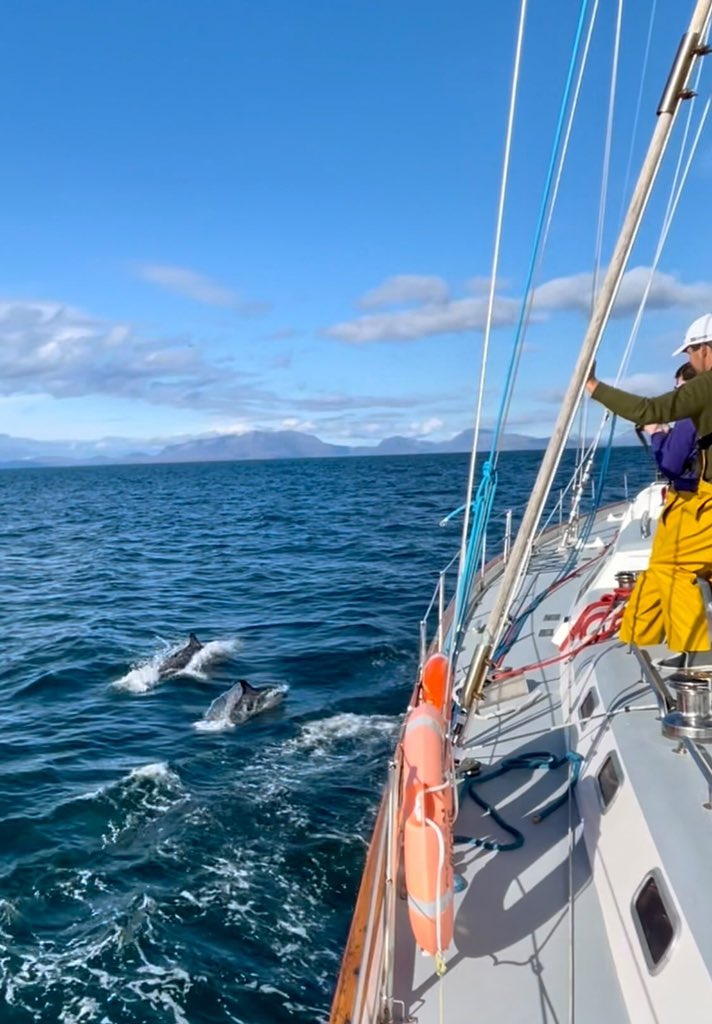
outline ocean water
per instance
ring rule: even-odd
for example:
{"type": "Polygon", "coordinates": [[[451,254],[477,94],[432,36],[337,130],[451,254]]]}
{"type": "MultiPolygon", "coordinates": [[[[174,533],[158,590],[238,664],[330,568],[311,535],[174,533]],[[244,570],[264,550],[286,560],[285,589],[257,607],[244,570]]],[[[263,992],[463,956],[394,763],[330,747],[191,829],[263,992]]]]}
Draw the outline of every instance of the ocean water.
{"type": "MultiPolygon", "coordinates": [[[[100,1024],[311,1022],[326,1019],[388,756],[418,663],[418,625],[442,568],[459,547],[459,519],[442,529],[438,521],[463,501],[467,472],[465,456],[424,457],[5,471],[0,474],[3,518],[0,548],[2,648],[0,798],[0,1020],[5,1024],[100,1024]],[[281,704],[238,726],[198,727],[212,701],[240,678],[285,688],[281,704]],[[184,643],[191,630],[207,645],[180,676],[159,678],[159,660],[184,643]]],[[[540,453],[503,454],[493,548],[501,535],[502,511],[527,500],[540,453]]],[[[618,449],[613,454],[606,497],[622,498],[624,472],[631,488],[646,481],[650,468],[642,449],[618,449]]]]}

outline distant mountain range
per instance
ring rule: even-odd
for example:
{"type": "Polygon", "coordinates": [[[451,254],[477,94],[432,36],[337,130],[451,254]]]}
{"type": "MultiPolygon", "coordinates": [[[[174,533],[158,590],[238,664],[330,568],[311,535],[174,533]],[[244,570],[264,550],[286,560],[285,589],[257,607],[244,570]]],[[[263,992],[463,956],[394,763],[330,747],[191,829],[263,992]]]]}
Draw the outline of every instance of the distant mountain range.
{"type": "MultiPolygon", "coordinates": [[[[134,446],[138,449],[141,443],[118,438],[92,442],[39,441],[0,434],[0,468],[42,467],[59,466],[261,460],[459,453],[470,452],[474,431],[468,429],[443,442],[432,442],[399,436],[388,437],[374,446],[350,446],[325,443],[314,435],[293,431],[252,431],[240,434],[226,434],[199,438],[168,444],[147,442],[144,450],[130,450],[134,446]]],[[[543,450],[549,439],[511,433],[505,435],[501,443],[502,450],[543,450]]],[[[480,432],[478,450],[490,450],[493,432],[485,430],[480,432]]],[[[636,443],[631,431],[617,438],[617,445],[636,443]]]]}

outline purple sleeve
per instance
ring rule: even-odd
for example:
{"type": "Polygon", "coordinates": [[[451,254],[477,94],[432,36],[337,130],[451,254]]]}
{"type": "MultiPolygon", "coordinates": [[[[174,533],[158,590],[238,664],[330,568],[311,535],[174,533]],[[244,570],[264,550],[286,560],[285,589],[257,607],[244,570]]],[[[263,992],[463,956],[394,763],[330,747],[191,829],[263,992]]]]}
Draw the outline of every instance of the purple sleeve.
{"type": "Polygon", "coordinates": [[[695,425],[689,418],[676,422],[668,434],[660,432],[653,435],[651,445],[659,468],[666,476],[672,479],[679,478],[684,472],[687,464],[695,450],[697,437],[695,425]]]}

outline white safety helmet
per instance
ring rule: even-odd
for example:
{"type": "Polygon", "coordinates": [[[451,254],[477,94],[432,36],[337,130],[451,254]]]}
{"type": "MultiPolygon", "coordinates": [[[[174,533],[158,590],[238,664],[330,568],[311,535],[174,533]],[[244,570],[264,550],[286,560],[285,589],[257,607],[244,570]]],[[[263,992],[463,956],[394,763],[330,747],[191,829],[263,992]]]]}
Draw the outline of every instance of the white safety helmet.
{"type": "Polygon", "coordinates": [[[703,315],[695,320],[687,329],[683,343],[671,354],[675,357],[683,353],[688,346],[704,343],[712,344],[712,313],[708,313],[703,315]]]}

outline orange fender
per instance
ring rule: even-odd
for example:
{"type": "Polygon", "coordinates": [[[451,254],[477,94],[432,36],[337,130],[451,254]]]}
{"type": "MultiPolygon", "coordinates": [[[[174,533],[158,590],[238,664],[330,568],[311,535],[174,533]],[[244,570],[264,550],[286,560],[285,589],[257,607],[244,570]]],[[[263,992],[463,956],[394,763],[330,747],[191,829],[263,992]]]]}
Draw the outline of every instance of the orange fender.
{"type": "Polygon", "coordinates": [[[452,851],[452,794],[450,785],[444,786],[446,727],[441,713],[431,703],[422,703],[411,711],[406,720],[403,742],[403,765],[404,865],[410,923],[416,941],[421,948],[432,955],[444,952],[452,941],[454,928],[452,851]],[[444,787],[433,792],[426,792],[433,787],[444,787]]]}

